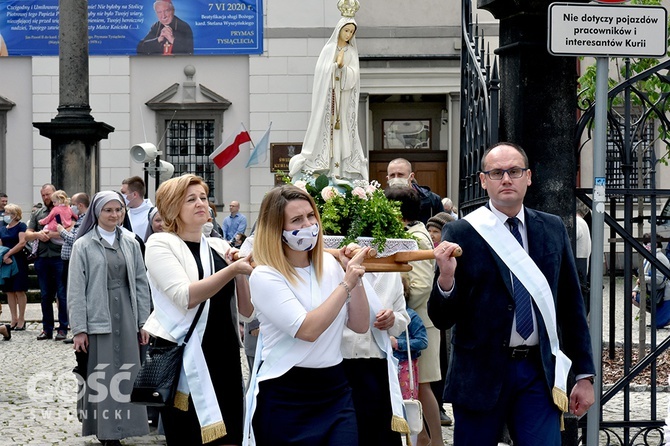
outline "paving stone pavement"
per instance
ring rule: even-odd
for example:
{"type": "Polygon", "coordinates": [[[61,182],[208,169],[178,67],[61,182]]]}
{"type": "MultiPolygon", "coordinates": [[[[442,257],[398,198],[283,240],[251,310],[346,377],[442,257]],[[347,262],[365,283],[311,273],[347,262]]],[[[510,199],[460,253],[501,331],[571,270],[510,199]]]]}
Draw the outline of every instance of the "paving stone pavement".
{"type": "MultiPolygon", "coordinates": [[[[81,424],[76,417],[76,380],[71,372],[75,362],[72,346],[56,341],[37,341],[36,336],[41,332],[41,310],[39,304],[29,304],[26,313],[27,331],[13,332],[12,341],[0,343],[1,360],[0,367],[1,384],[0,389],[0,446],[86,446],[99,444],[94,436],[81,437],[81,424]]],[[[630,419],[650,419],[649,391],[634,392],[630,402],[630,419]]],[[[125,439],[122,443],[128,446],[165,445],[164,437],[152,431],[150,435],[125,439]]],[[[603,420],[622,419],[623,398],[620,394],[604,406],[603,420]]],[[[666,416],[670,394],[666,391],[661,391],[657,401],[657,418],[663,420],[666,416]]],[[[453,445],[453,427],[442,427],[444,445],[453,445]]],[[[0,315],[0,323],[9,322],[9,309],[3,304],[3,311],[0,315]]],[[[617,320],[623,320],[622,300],[617,299],[617,320]]],[[[659,330],[659,341],[670,334],[669,330],[659,330]]],[[[603,319],[603,332],[608,332],[608,317],[603,319]]],[[[617,340],[623,339],[622,330],[617,327],[617,340]]],[[[445,404],[446,412],[452,417],[451,405],[445,404]]],[[[606,315],[609,305],[607,297],[603,302],[606,315]]],[[[637,340],[637,329],[634,323],[633,336],[637,340]]],[[[617,280],[617,290],[622,289],[622,282],[617,280]]],[[[605,278],[605,291],[608,282],[605,278]]]]}

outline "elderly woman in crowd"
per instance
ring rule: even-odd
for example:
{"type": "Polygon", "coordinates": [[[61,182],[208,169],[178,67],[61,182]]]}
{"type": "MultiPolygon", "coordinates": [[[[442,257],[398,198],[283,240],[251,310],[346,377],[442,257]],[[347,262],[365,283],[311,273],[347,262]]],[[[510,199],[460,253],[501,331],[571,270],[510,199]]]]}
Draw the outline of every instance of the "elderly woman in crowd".
{"type": "Polygon", "coordinates": [[[163,182],[156,193],[156,205],[163,220],[163,232],[153,234],[147,240],[145,256],[155,309],[144,328],[156,337],[156,345],[169,345],[182,342],[201,304],[203,309],[184,353],[184,368],[173,407],[161,408],[161,415],[168,446],[197,445],[203,444],[230,445],[242,445],[243,403],[243,381],[241,367],[238,311],[243,317],[252,316],[253,310],[250,299],[247,276],[253,270],[247,258],[232,262],[233,251],[224,239],[206,238],[203,234],[203,227],[210,217],[208,201],[208,186],[201,177],[188,174],[163,182]]]}
{"type": "Polygon", "coordinates": [[[148,434],[147,408],[129,403],[129,396],[140,365],[140,344],[148,343],[149,335],[142,328],[149,314],[150,299],[147,278],[139,245],[133,237],[124,234],[118,226],[119,219],[123,217],[123,204],[115,191],[104,191],[96,194],[92,201],[91,208],[82,221],[72,250],[68,283],[68,310],[76,351],[88,353],[87,370],[91,373],[96,373],[95,387],[89,388],[86,381],[78,403],[78,414],[83,423],[82,436],[95,435],[104,446],[119,446],[122,438],[148,434]],[[103,393],[99,389],[104,387],[109,391],[103,393]]]}
{"type": "Polygon", "coordinates": [[[433,243],[433,246],[437,246],[441,241],[442,228],[446,224],[454,221],[454,219],[449,213],[445,212],[439,212],[427,220],[425,227],[429,234],[433,243]]]}

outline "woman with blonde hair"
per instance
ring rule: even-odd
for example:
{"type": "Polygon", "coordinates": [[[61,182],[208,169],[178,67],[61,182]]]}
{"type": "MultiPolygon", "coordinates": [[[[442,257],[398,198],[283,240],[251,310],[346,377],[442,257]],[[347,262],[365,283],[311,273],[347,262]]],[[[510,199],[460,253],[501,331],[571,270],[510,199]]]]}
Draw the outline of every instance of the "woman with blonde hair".
{"type": "Polygon", "coordinates": [[[257,265],[250,278],[252,300],[261,326],[256,355],[257,360],[247,394],[247,410],[245,422],[245,433],[250,430],[250,439],[245,434],[245,444],[281,446],[291,444],[314,445],[354,445],[358,444],[355,412],[349,385],[345,375],[340,348],[345,324],[356,333],[365,333],[370,326],[368,302],[364,287],[359,285],[365,269],[361,264],[370,248],[363,248],[349,260],[350,247],[341,249],[337,259],[324,251],[320,217],[311,196],[295,186],[287,185],[272,189],[262,201],[254,240],[253,255],[257,265]]]}
{"type": "Polygon", "coordinates": [[[253,270],[247,258],[232,262],[233,251],[225,240],[214,238],[206,238],[201,230],[209,218],[208,187],[201,177],[187,174],[162,183],[156,193],[156,207],[163,220],[163,232],[156,232],[147,239],[145,257],[154,305],[154,309],[144,328],[156,338],[156,346],[167,346],[182,343],[197,313],[201,311],[190,339],[185,348],[182,370],[174,405],[162,408],[161,413],[167,445],[198,445],[213,442],[218,445],[242,445],[243,405],[243,383],[241,367],[238,311],[243,317],[252,316],[253,310],[250,299],[247,276],[253,270]]]}
{"type": "Polygon", "coordinates": [[[11,315],[11,330],[25,330],[25,311],[27,303],[26,291],[28,290],[28,264],[26,255],[23,250],[26,244],[25,234],[28,226],[22,221],[22,211],[19,206],[11,203],[5,206],[3,225],[0,225],[0,245],[11,249],[4,254],[2,260],[6,265],[15,261],[19,272],[12,277],[6,278],[0,289],[6,293],[11,315]]]}

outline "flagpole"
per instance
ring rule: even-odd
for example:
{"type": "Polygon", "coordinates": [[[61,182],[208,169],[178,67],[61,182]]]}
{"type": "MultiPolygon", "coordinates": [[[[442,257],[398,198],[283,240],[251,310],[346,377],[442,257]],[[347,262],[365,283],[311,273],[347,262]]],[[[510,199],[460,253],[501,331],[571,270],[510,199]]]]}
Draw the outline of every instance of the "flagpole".
{"type": "MultiPolygon", "coordinates": [[[[250,142],[253,150],[255,148],[255,144],[254,144],[252,139],[249,135],[250,142]]],[[[241,124],[245,131],[250,135],[250,133],[247,129],[243,122],[241,122],[241,124]]]]}

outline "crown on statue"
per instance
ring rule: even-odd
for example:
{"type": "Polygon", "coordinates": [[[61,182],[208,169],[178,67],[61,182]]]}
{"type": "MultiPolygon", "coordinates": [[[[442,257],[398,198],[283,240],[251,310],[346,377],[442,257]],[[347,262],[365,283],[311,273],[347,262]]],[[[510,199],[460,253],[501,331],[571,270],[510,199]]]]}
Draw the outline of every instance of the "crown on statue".
{"type": "Polygon", "coordinates": [[[339,0],[338,5],[338,9],[340,10],[343,17],[349,17],[353,18],[358,10],[360,9],[360,5],[358,0],[339,0]]]}

